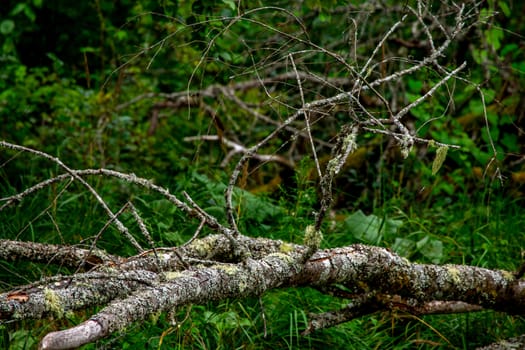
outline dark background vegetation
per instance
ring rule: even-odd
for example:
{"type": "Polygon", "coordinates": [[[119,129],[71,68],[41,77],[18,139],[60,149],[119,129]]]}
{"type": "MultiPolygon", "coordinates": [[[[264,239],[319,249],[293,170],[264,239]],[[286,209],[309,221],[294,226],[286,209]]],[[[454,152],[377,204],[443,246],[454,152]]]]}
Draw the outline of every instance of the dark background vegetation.
{"type": "MultiPolygon", "coordinates": [[[[224,186],[235,163],[220,166],[227,150],[212,142],[184,143],[183,137],[217,132],[208,114],[197,106],[175,109],[161,108],[162,94],[127,103],[144,94],[181,92],[242,80],[257,64],[263,77],[284,72],[286,67],[269,64],[300,48],[251,21],[239,22],[208,48],[207,43],[229,23],[218,18],[237,15],[236,1],[56,1],[3,1],[0,7],[0,138],[55,155],[72,168],[111,168],[149,178],[176,193],[186,190],[212,214],[223,218],[221,203],[224,186]]],[[[405,160],[387,136],[360,135],[358,151],[351,157],[338,180],[335,207],[325,229],[325,246],[340,246],[360,242],[389,247],[412,260],[430,263],[461,263],[514,271],[522,262],[524,233],[525,147],[525,25],[522,19],[525,7],[521,1],[484,1],[478,23],[445,53],[449,66],[468,61],[465,77],[480,85],[486,97],[488,120],[484,120],[479,95],[472,86],[450,84],[427,103],[414,109],[408,118],[421,137],[461,146],[461,150],[451,150],[438,174],[432,175],[433,148],[418,145],[405,160]]],[[[299,334],[307,322],[307,314],[343,304],[312,290],[282,290],[266,294],[261,300],[232,300],[174,311],[173,315],[163,315],[86,348],[133,348],[140,344],[148,348],[321,348],[389,349],[446,347],[466,349],[525,332],[525,322],[521,316],[508,316],[488,311],[475,314],[419,317],[394,312],[361,319],[303,338],[299,334]]],[[[301,242],[302,229],[311,222],[318,192],[306,141],[292,154],[297,166],[292,170],[278,164],[252,164],[242,182],[244,203],[240,224],[243,233],[301,242]]],[[[77,184],[53,186],[17,206],[0,212],[0,237],[44,242],[77,244],[89,241],[106,222],[104,211],[77,184]]],[[[316,1],[242,4],[242,11],[269,5],[285,7],[302,20],[312,42],[342,53],[349,46],[338,42],[352,30],[344,14],[367,14],[368,21],[360,22],[358,57],[365,59],[384,32],[403,15],[402,5],[385,12],[375,7],[387,2],[368,2],[316,1]]],[[[142,212],[158,245],[178,245],[190,238],[195,227],[165,201],[131,186],[111,180],[92,180],[109,204],[118,208],[131,196],[142,212]]],[[[39,158],[3,150],[0,154],[0,197],[11,195],[60,172],[55,165],[39,158]]],[[[87,314],[77,313],[62,320],[0,325],[0,348],[32,348],[44,333],[79,323],[87,314]]],[[[223,117],[224,132],[249,146],[269,131],[230,103],[219,100],[203,100],[223,117]]],[[[0,262],[0,288],[4,290],[61,271],[43,265],[0,262]]],[[[410,101],[425,92],[440,77],[433,71],[423,71],[395,86],[401,100],[410,101]]],[[[293,34],[302,29],[284,13],[269,8],[250,17],[293,34]]],[[[134,254],[114,229],[107,230],[98,244],[114,254],[134,254]]],[[[303,66],[326,77],[339,77],[333,63],[314,56],[303,66]]],[[[423,49],[389,41],[385,45],[386,55],[403,53],[415,59],[424,55],[423,49]]],[[[336,122],[345,116],[335,114],[315,136],[329,141],[337,132],[336,122]]],[[[244,99],[259,102],[267,97],[262,91],[247,91],[244,99]]],[[[301,105],[296,86],[290,86],[289,97],[301,105]]],[[[287,141],[287,134],[273,144],[273,152],[282,153],[278,143],[287,141]]],[[[329,150],[320,150],[321,163],[329,157],[329,150]]],[[[330,91],[318,90],[309,96],[329,95],[330,91]]],[[[267,114],[280,112],[268,105],[267,114]]]]}

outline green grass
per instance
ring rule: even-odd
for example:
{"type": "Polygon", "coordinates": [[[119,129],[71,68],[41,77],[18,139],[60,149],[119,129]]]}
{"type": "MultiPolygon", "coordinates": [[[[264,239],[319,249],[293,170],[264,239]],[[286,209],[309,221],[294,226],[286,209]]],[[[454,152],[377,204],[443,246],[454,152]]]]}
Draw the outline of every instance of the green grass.
{"type": "MultiPolygon", "coordinates": [[[[487,311],[465,315],[441,315],[417,317],[399,312],[386,312],[363,317],[341,325],[304,337],[300,335],[308,323],[308,314],[337,309],[345,304],[344,300],[329,297],[309,288],[270,291],[262,297],[262,308],[258,299],[228,300],[201,306],[181,307],[170,315],[162,315],[143,324],[135,324],[122,332],[83,348],[90,349],[109,347],[133,348],[139,345],[155,349],[320,349],[328,347],[335,349],[422,349],[445,348],[468,349],[525,332],[525,323],[522,317],[487,311]]],[[[383,232],[379,245],[390,247],[399,237],[419,242],[426,238],[443,243],[443,254],[439,258],[440,263],[462,263],[491,268],[516,269],[520,260],[522,233],[525,215],[517,199],[493,192],[489,202],[478,197],[461,195],[453,202],[420,209],[416,206],[411,206],[400,197],[384,203],[374,211],[378,218],[397,220],[403,224],[396,230],[383,232]]],[[[104,216],[88,196],[71,193],[64,194],[61,203],[41,215],[51,193],[41,193],[25,200],[20,207],[12,208],[3,212],[2,229],[4,236],[14,238],[28,222],[32,222],[20,237],[27,240],[46,241],[52,237],[56,240],[74,241],[99,231],[104,216]],[[69,220],[71,213],[82,220],[69,220]],[[57,226],[61,232],[61,239],[57,239],[57,226]]],[[[190,236],[195,225],[168,218],[178,215],[161,199],[153,199],[149,193],[135,193],[140,207],[157,240],[167,244],[179,244],[190,236]],[[163,231],[167,234],[158,236],[158,231],[163,231]]],[[[29,349],[48,331],[74,325],[89,316],[83,311],[69,320],[24,321],[18,324],[3,324],[0,329],[3,335],[2,345],[29,349]]],[[[286,203],[273,203],[283,208],[271,217],[275,228],[271,232],[270,237],[301,242],[302,230],[307,221],[303,216],[287,215],[295,210],[305,210],[315,194],[305,195],[299,192],[286,203]]],[[[2,262],[0,273],[3,283],[2,290],[25,281],[16,272],[31,280],[56,272],[52,267],[42,265],[2,262]]],[[[364,241],[345,230],[344,220],[336,221],[334,226],[326,224],[324,246],[342,246],[364,241]]],[[[126,249],[111,243],[119,239],[114,229],[103,234],[101,245],[114,252],[126,254],[126,249]]],[[[428,256],[416,250],[411,252],[409,258],[414,261],[430,263],[428,256]]],[[[341,217],[348,218],[353,213],[340,210],[341,217]]],[[[196,192],[196,198],[205,199],[204,193],[196,192]]],[[[217,193],[222,192],[222,186],[217,186],[217,193]]],[[[268,197],[260,201],[273,202],[268,197]]],[[[250,222],[259,225],[268,223],[250,222]]]]}
{"type": "MultiPolygon", "coordinates": [[[[273,290],[262,296],[262,307],[258,299],[232,300],[178,308],[170,315],[162,315],[143,324],[136,324],[123,331],[84,349],[107,347],[133,348],[139,345],[157,349],[260,349],[274,348],[295,349],[317,349],[329,347],[335,349],[415,349],[448,348],[467,349],[525,332],[524,318],[488,311],[464,315],[441,315],[417,317],[399,312],[386,312],[364,317],[305,337],[299,335],[308,323],[308,314],[337,309],[345,304],[345,300],[329,297],[309,288],[273,290]]],[[[378,204],[366,217],[384,221],[393,220],[401,225],[381,231],[379,245],[389,247],[401,238],[412,242],[439,241],[443,249],[438,263],[466,263],[477,266],[514,270],[519,266],[525,214],[518,199],[508,196],[500,189],[495,189],[488,198],[486,189],[470,195],[461,191],[451,200],[437,196],[429,205],[412,205],[411,198],[405,199],[402,194],[378,204]]],[[[77,242],[97,233],[105,221],[105,215],[91,198],[76,185],[72,185],[60,198],[56,205],[49,206],[50,199],[63,187],[50,188],[25,199],[20,205],[0,212],[3,237],[38,241],[77,242]]],[[[239,195],[242,215],[241,228],[257,227],[256,234],[301,243],[303,229],[309,221],[308,214],[317,197],[310,182],[299,173],[295,193],[277,201],[267,197],[254,197],[248,193],[239,195]],[[261,205],[274,206],[275,210],[258,217],[256,208],[261,205]]],[[[148,192],[132,191],[136,203],[157,241],[168,245],[182,243],[191,236],[196,223],[184,223],[180,214],[164,200],[148,192]]],[[[18,324],[3,324],[0,329],[3,335],[0,345],[29,349],[47,332],[77,324],[90,315],[82,311],[69,320],[24,321],[18,324]]],[[[26,264],[2,262],[0,272],[3,290],[58,271],[44,264],[26,264]]],[[[342,246],[363,241],[364,236],[351,234],[344,222],[356,212],[341,208],[333,222],[326,220],[324,247],[342,246]]],[[[195,178],[190,172],[179,176],[178,181],[189,185],[188,191],[201,203],[209,203],[210,196],[220,201],[224,187],[202,177],[195,178]]],[[[118,232],[111,228],[101,236],[100,245],[113,253],[132,254],[132,250],[114,243],[120,241],[118,232]]],[[[123,189],[120,183],[109,181],[101,190],[113,205],[123,202],[122,194],[111,195],[123,189]]],[[[412,261],[431,263],[431,258],[421,249],[405,250],[412,261]]],[[[381,198],[388,198],[396,189],[383,186],[381,198]]],[[[124,222],[132,227],[130,216],[123,216],[124,222]]],[[[6,183],[2,193],[13,193],[6,183]]],[[[220,214],[220,203],[215,203],[220,214]]],[[[132,192],[124,189],[126,195],[132,192]]]]}
{"type": "MultiPolygon", "coordinates": [[[[194,90],[213,83],[242,81],[256,75],[265,78],[284,71],[280,61],[294,51],[300,68],[322,77],[349,77],[347,70],[319,54],[299,60],[300,43],[276,40],[275,33],[255,24],[259,21],[286,33],[303,32],[317,44],[346,57],[361,56],[351,64],[361,68],[379,40],[398,19],[398,11],[374,11],[349,25],[347,14],[333,12],[337,2],[306,1],[296,9],[281,4],[303,20],[300,29],[295,18],[286,17],[282,11],[257,11],[250,15],[254,22],[240,21],[212,43],[215,33],[226,29],[227,22],[207,19],[236,14],[234,1],[221,1],[204,6],[205,1],[183,2],[135,2],[118,9],[82,7],[47,9],[75,24],[79,18],[102,24],[81,32],[82,45],[78,44],[78,30],[61,33],[67,39],[44,51],[50,60],[47,67],[29,67],[18,58],[19,39],[55,22],[38,11],[37,1],[16,1],[2,25],[6,67],[0,80],[0,137],[59,156],[69,167],[102,167],[138,174],[182,197],[185,190],[203,209],[225,222],[223,191],[238,155],[223,168],[220,164],[229,150],[213,142],[183,143],[182,137],[218,133],[250,146],[267,136],[271,129],[228,99],[203,97],[199,105],[155,110],[152,106],[163,98],[145,98],[123,109],[118,107],[144,93],[194,90]],[[144,46],[166,38],[173,36],[158,49],[146,50],[143,57],[130,58],[144,46]],[[185,31],[171,17],[192,21],[207,20],[185,31]],[[355,53],[341,35],[353,36],[359,44],[355,53]]],[[[490,168],[485,179],[479,177],[493,155],[481,111],[481,102],[473,86],[453,81],[404,117],[407,125],[418,129],[418,136],[463,147],[460,151],[449,150],[441,169],[433,176],[431,168],[438,148],[418,144],[406,160],[384,135],[360,134],[358,154],[334,182],[335,203],[322,228],[324,235],[323,248],[362,243],[388,247],[415,262],[463,264],[514,271],[522,262],[525,216],[522,184],[493,182],[490,168]]],[[[112,348],[187,349],[422,349],[445,348],[467,349],[525,332],[524,318],[488,311],[470,314],[415,317],[397,312],[373,314],[305,337],[299,335],[307,324],[308,314],[340,308],[346,301],[325,296],[309,288],[269,291],[259,299],[231,300],[182,308],[129,328],[84,349],[112,348]]],[[[520,160],[524,144],[518,125],[525,59],[518,42],[523,23],[502,1],[482,3],[498,12],[494,17],[481,15],[478,35],[451,47],[440,61],[444,68],[466,59],[470,69],[463,76],[481,84],[486,97],[490,130],[498,153],[497,161],[508,178],[524,170],[520,160]]],[[[261,149],[261,153],[290,154],[300,159],[293,172],[275,165],[252,162],[237,184],[247,183],[233,195],[242,233],[302,243],[304,228],[315,220],[319,192],[309,143],[283,132],[261,149]],[[271,193],[254,195],[249,188],[260,188],[281,176],[280,188],[271,193]]],[[[0,237],[50,243],[90,244],[107,221],[107,215],[82,185],[61,183],[49,187],[0,212],[0,237]]],[[[182,244],[192,236],[199,223],[187,219],[166,200],[153,193],[114,179],[88,178],[115,212],[132,199],[158,245],[173,246],[182,244]]],[[[35,156],[1,150],[0,155],[0,197],[9,196],[63,171],[55,164],[35,156]]],[[[47,332],[76,325],[98,309],[94,308],[62,320],[27,321],[0,325],[0,348],[29,349],[47,332]]],[[[269,117],[284,120],[300,103],[293,80],[266,90],[235,91],[236,96],[269,117]]],[[[436,71],[424,69],[378,91],[393,105],[400,107],[422,95],[437,80],[436,71]],[[390,102],[392,86],[399,90],[390,102]]],[[[55,273],[69,273],[64,268],[25,262],[0,261],[0,288],[1,292],[55,273]]],[[[397,43],[387,41],[373,65],[382,69],[366,73],[371,77],[406,68],[404,57],[415,59],[426,53],[417,49],[398,52],[397,43]]],[[[314,137],[333,142],[343,123],[349,123],[347,110],[339,106],[329,113],[323,110],[312,125],[314,137]]],[[[112,225],[102,233],[96,244],[114,254],[129,256],[136,252],[112,225]]],[[[305,102],[336,93],[333,89],[304,82],[305,102]]],[[[412,40],[412,27],[408,24],[392,34],[412,40]]],[[[128,212],[119,217],[135,234],[138,227],[128,212]]],[[[330,150],[320,147],[318,157],[326,164],[330,150]]],[[[136,233],[136,239],[146,247],[148,241],[136,233]]],[[[54,31],[39,30],[37,36],[48,35],[54,31]]],[[[435,45],[445,39],[438,32],[435,45]]],[[[260,5],[245,3],[245,10],[260,5]]],[[[386,112],[372,107],[369,112],[386,112]]]]}

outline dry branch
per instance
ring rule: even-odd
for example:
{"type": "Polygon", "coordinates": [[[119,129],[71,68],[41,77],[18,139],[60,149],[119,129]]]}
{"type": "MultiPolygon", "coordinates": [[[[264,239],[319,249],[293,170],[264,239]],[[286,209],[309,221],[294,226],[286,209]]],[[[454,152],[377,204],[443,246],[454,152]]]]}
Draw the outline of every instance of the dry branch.
{"type": "MultiPolygon", "coordinates": [[[[210,257],[216,261],[211,267],[196,263],[186,270],[179,264],[169,264],[163,272],[156,271],[153,252],[130,258],[99,265],[90,272],[54,279],[52,283],[44,281],[38,286],[33,285],[0,295],[0,315],[3,320],[16,320],[49,316],[60,317],[73,310],[108,303],[106,307],[86,321],[70,330],[50,333],[43,340],[41,346],[45,349],[69,348],[90,342],[122,329],[134,322],[146,320],[149,315],[190,303],[199,304],[231,297],[241,298],[260,295],[274,288],[343,285],[357,295],[373,290],[375,294],[374,298],[354,299],[351,315],[356,317],[382,310],[388,310],[404,302],[408,305],[426,304],[426,309],[419,307],[418,312],[434,313],[440,304],[432,308],[430,302],[460,302],[512,313],[523,313],[525,309],[525,281],[515,280],[513,273],[459,265],[438,266],[411,263],[386,249],[361,245],[317,251],[304,265],[302,261],[305,248],[278,241],[245,238],[242,239],[254,258],[237,263],[220,261],[221,254],[210,257]],[[126,261],[133,261],[133,269],[128,271],[126,261]],[[376,300],[372,307],[369,300],[376,300]],[[139,267],[151,267],[150,271],[139,267]],[[393,297],[378,297],[382,294],[393,297]],[[141,259],[147,262],[142,266],[141,259]]],[[[178,248],[178,254],[188,261],[199,261],[205,254],[231,251],[230,241],[221,234],[196,240],[185,248],[178,248]]],[[[158,252],[161,261],[175,261],[179,258],[171,254],[176,248],[167,248],[158,252]]],[[[318,322],[309,331],[323,326],[318,322]]],[[[9,245],[2,240],[3,247],[9,245]]]]}
{"type": "Polygon", "coordinates": [[[110,255],[99,249],[86,249],[68,245],[60,245],[44,244],[32,242],[15,241],[0,239],[0,259],[7,261],[13,261],[24,260],[36,262],[42,262],[77,268],[78,267],[85,264],[88,269],[100,264],[111,262],[116,263],[120,258],[110,255]]]}
{"type": "MultiPolygon", "coordinates": [[[[419,137],[407,119],[409,112],[429,99],[466,67],[465,63],[453,68],[444,68],[439,61],[454,40],[463,33],[471,12],[479,5],[473,2],[473,10],[466,9],[466,4],[450,5],[445,18],[438,18],[419,0],[416,8],[408,7],[412,16],[414,37],[428,42],[416,44],[394,36],[407,25],[407,13],[374,43],[371,53],[360,65],[354,43],[353,63],[338,53],[320,46],[301,34],[290,34],[250,17],[259,11],[270,10],[285,13],[303,29],[302,22],[287,10],[271,7],[239,13],[208,43],[197,67],[202,66],[215,40],[240,21],[247,21],[298,46],[293,52],[276,51],[282,55],[274,65],[254,64],[252,78],[225,86],[216,84],[197,90],[178,91],[170,94],[146,93],[116,107],[116,112],[144,99],[154,99],[150,134],[156,131],[159,109],[201,108],[209,113],[218,132],[213,134],[185,137],[184,141],[218,141],[231,149],[222,165],[239,155],[224,193],[226,224],[204,210],[186,191],[180,197],[146,179],[109,169],[71,169],[59,159],[43,152],[0,140],[0,147],[28,153],[44,158],[63,169],[63,173],[0,200],[0,211],[21,202],[37,191],[60,182],[78,182],[93,196],[108,215],[106,226],[114,224],[139,253],[130,257],[114,256],[96,248],[0,240],[0,259],[8,261],[24,260],[84,269],[66,276],[56,275],[0,294],[0,322],[50,317],[61,318],[71,312],[95,306],[105,306],[102,310],[73,328],[47,334],[39,345],[43,349],[66,349],[93,342],[160,312],[167,312],[186,304],[203,304],[209,301],[262,295],[273,288],[310,287],[350,300],[343,309],[312,316],[305,334],[376,312],[394,310],[417,314],[464,312],[490,309],[511,313],[525,313],[525,283],[510,272],[457,265],[429,265],[412,263],[384,248],[356,245],[332,249],[320,249],[322,238],[321,228],[332,204],[333,183],[351,153],[358,148],[358,136],[365,132],[385,134],[398,142],[406,156],[415,142],[448,147],[458,147],[419,137]],[[305,228],[303,245],[268,239],[247,237],[238,227],[233,195],[239,179],[250,159],[254,158],[262,162],[275,161],[293,169],[295,159],[277,154],[281,149],[267,151],[271,142],[285,130],[292,144],[297,137],[306,138],[308,154],[314,161],[320,196],[314,221],[305,228]],[[165,198],[190,219],[196,219],[198,226],[189,241],[179,247],[156,247],[143,219],[131,200],[115,214],[99,193],[85,179],[92,176],[112,177],[153,192],[165,198]],[[244,135],[227,135],[215,108],[205,103],[203,98],[223,99],[269,128],[262,138],[239,141],[244,135]],[[391,84],[425,69],[437,69],[442,77],[411,103],[381,94],[391,84]],[[428,50],[418,61],[407,61],[410,66],[379,75],[377,68],[396,57],[377,58],[389,41],[428,50]],[[305,61],[314,52],[337,64],[343,77],[323,77],[309,71],[305,61]],[[151,249],[145,250],[119,219],[119,214],[128,209],[151,249]],[[346,113],[347,119],[334,127],[331,136],[315,128],[337,110],[346,113]],[[257,88],[269,99],[256,104],[243,100],[243,94],[257,88]],[[291,70],[268,77],[259,76],[263,70],[287,67],[283,62],[291,63],[291,70]],[[326,166],[322,166],[318,151],[324,147],[332,151],[326,166]],[[271,114],[271,104],[283,107],[284,114],[276,116],[271,114]],[[216,233],[200,238],[204,227],[216,233]],[[366,102],[365,96],[376,101],[373,109],[366,102]]],[[[402,12],[403,8],[395,7],[395,11],[402,12]]]]}

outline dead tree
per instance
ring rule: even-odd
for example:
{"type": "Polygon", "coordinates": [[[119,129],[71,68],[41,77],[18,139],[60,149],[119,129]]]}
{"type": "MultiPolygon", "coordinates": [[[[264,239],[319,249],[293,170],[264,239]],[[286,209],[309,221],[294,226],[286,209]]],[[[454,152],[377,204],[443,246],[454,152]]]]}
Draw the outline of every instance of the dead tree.
{"type": "Polygon", "coordinates": [[[60,174],[44,180],[13,195],[3,196],[0,211],[22,203],[33,194],[57,183],[77,183],[98,202],[108,216],[107,226],[114,225],[136,250],[133,256],[117,256],[97,248],[95,238],[91,246],[81,247],[72,243],[60,245],[0,239],[0,259],[7,261],[33,261],[70,267],[77,272],[69,275],[57,275],[13,288],[0,294],[0,321],[7,322],[29,319],[60,318],[69,313],[95,306],[104,306],[101,310],[73,328],[47,334],[41,341],[40,349],[64,349],[77,347],[95,341],[160,312],[168,312],[181,305],[206,303],[213,300],[259,296],[272,289],[288,287],[310,287],[351,300],[343,309],[312,316],[305,334],[383,310],[400,309],[416,314],[472,312],[483,309],[522,314],[525,310],[525,282],[512,272],[459,265],[427,265],[410,262],[387,249],[359,244],[345,247],[321,249],[323,224],[332,205],[334,180],[350,155],[359,148],[358,135],[365,133],[380,133],[390,136],[406,157],[416,144],[426,144],[438,148],[433,170],[438,171],[448,150],[457,146],[418,137],[406,118],[408,113],[454,80],[473,85],[461,75],[466,63],[448,69],[440,63],[450,45],[475,24],[478,13],[477,3],[443,4],[439,16],[419,1],[417,7],[403,7],[404,15],[378,40],[366,59],[362,59],[355,53],[352,64],[334,51],[320,46],[301,35],[286,33],[251,18],[253,14],[266,8],[248,11],[230,19],[228,29],[241,21],[257,22],[262,28],[301,46],[301,50],[285,52],[278,63],[287,71],[265,78],[257,65],[253,71],[256,77],[226,85],[213,85],[200,90],[140,96],[117,107],[123,109],[141,99],[157,98],[152,110],[152,123],[149,133],[154,133],[159,110],[167,108],[185,108],[191,105],[207,111],[217,127],[217,134],[186,137],[187,142],[218,142],[229,151],[222,165],[230,164],[238,156],[224,194],[226,220],[222,222],[207,212],[186,193],[173,194],[166,188],[138,176],[107,169],[73,169],[54,156],[5,141],[0,142],[3,152],[28,153],[47,160],[62,170],[60,174]],[[234,197],[241,173],[250,159],[266,162],[277,162],[293,169],[296,160],[288,154],[266,153],[270,142],[281,133],[289,133],[290,144],[299,138],[305,140],[314,163],[320,197],[314,220],[305,228],[303,242],[289,242],[253,237],[238,228],[234,197]],[[117,211],[109,205],[89,179],[94,177],[119,179],[124,184],[153,192],[166,199],[190,219],[199,223],[192,238],[183,245],[157,248],[132,199],[117,211]],[[228,137],[220,127],[220,115],[203,101],[203,97],[222,98],[272,128],[264,138],[248,144],[228,137]],[[440,73],[441,79],[412,101],[399,106],[399,98],[382,96],[379,88],[400,82],[407,76],[428,68],[440,73]],[[243,101],[241,92],[259,88],[273,103],[286,104],[272,94],[283,81],[294,86],[299,104],[286,106],[291,112],[280,120],[263,113],[260,108],[243,101]],[[410,46],[399,32],[400,28],[410,28],[419,45],[425,48],[426,55],[392,72],[378,73],[384,65],[396,61],[395,57],[377,57],[388,39],[410,46]],[[313,52],[320,53],[340,66],[347,77],[322,77],[308,70],[303,60],[313,52]],[[347,114],[347,120],[337,127],[337,134],[330,140],[322,140],[316,131],[320,122],[336,109],[347,114]],[[140,232],[131,232],[119,218],[123,211],[132,212],[140,232]],[[315,99],[305,90],[312,84],[327,87],[333,94],[315,99]],[[332,155],[325,165],[319,160],[318,151],[323,147],[332,155]],[[151,244],[143,248],[136,238],[141,235],[151,244]],[[204,228],[215,232],[206,236],[202,234],[204,228]]]}

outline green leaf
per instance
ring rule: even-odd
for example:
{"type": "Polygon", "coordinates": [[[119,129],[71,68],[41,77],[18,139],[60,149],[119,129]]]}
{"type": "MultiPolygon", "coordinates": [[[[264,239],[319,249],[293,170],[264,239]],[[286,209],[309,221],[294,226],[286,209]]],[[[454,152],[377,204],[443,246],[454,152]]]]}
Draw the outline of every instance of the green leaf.
{"type": "Polygon", "coordinates": [[[128,35],[128,32],[123,30],[118,30],[115,35],[115,37],[119,40],[123,40],[127,39],[128,35]]]}
{"type": "Polygon", "coordinates": [[[506,17],[510,17],[511,13],[511,11],[508,5],[505,1],[500,1],[499,0],[498,5],[506,17]]]}
{"type": "MultiPolygon", "coordinates": [[[[234,206],[239,209],[240,216],[246,219],[254,220],[259,223],[269,220],[283,212],[279,206],[275,205],[269,200],[255,195],[247,191],[235,187],[233,196],[234,206]]],[[[202,187],[206,192],[209,198],[210,206],[205,209],[209,210],[213,207],[216,211],[219,208],[223,208],[224,202],[224,192],[226,188],[226,184],[213,182],[205,176],[198,174],[194,174],[194,179],[202,184],[202,187]]]]}
{"type": "Polygon", "coordinates": [[[177,209],[169,200],[165,199],[158,199],[160,200],[151,201],[149,205],[151,210],[157,214],[161,214],[168,217],[174,215],[177,210],[177,209]]]}
{"type": "Polygon", "coordinates": [[[518,139],[516,134],[505,133],[501,139],[501,143],[506,147],[508,152],[519,152],[519,144],[518,139]]]}
{"type": "Polygon", "coordinates": [[[429,242],[430,238],[429,236],[425,236],[423,239],[419,240],[416,244],[416,248],[418,251],[429,242]]]}
{"type": "Polygon", "coordinates": [[[410,91],[417,94],[420,93],[423,86],[423,82],[421,80],[417,79],[408,79],[407,83],[410,91]]]}
{"type": "Polygon", "coordinates": [[[231,10],[235,11],[237,7],[235,1],[231,0],[222,0],[223,3],[227,5],[231,8],[231,10]]]}
{"type": "Polygon", "coordinates": [[[324,22],[326,23],[330,21],[331,19],[331,18],[330,14],[325,13],[321,12],[317,18],[318,21],[320,22],[324,22]]]}
{"type": "Polygon", "coordinates": [[[396,238],[394,243],[391,248],[394,252],[402,256],[406,257],[410,257],[413,253],[416,247],[416,243],[413,240],[405,238],[398,238],[400,237],[396,238]]]}
{"type": "Polygon", "coordinates": [[[485,99],[485,103],[488,104],[489,104],[494,100],[496,93],[493,89],[483,89],[482,91],[484,95],[485,99]]]}
{"type": "Polygon", "coordinates": [[[484,8],[483,8],[480,10],[479,17],[480,20],[484,20],[488,19],[489,16],[490,18],[491,13],[488,9],[484,8]]]}
{"type": "Polygon", "coordinates": [[[426,121],[431,118],[431,114],[429,113],[427,109],[421,106],[417,106],[411,110],[411,114],[419,120],[424,121],[426,121]]]}
{"type": "Polygon", "coordinates": [[[487,50],[473,49],[472,52],[473,57],[476,63],[480,64],[485,63],[488,57],[488,54],[487,50]]]}
{"type": "Polygon", "coordinates": [[[87,46],[89,47],[82,47],[80,48],[80,52],[85,53],[89,53],[87,52],[91,53],[96,52],[100,49],[97,48],[91,47],[87,46]]]}
{"type": "Polygon", "coordinates": [[[220,55],[223,60],[227,62],[231,62],[232,60],[232,55],[231,57],[230,53],[226,52],[221,52],[220,55]]]}
{"type": "Polygon", "coordinates": [[[15,23],[14,21],[10,19],[5,19],[7,20],[3,20],[0,24],[0,33],[1,33],[5,35],[12,33],[15,27],[15,23]]]}
{"type": "Polygon", "coordinates": [[[504,34],[501,28],[494,27],[486,31],[486,35],[487,43],[489,43],[496,50],[500,49],[501,43],[501,39],[503,39],[503,34],[504,34]]]}
{"type": "Polygon", "coordinates": [[[14,16],[15,15],[24,11],[24,9],[28,6],[24,3],[18,3],[13,9],[12,11],[11,9],[10,15],[14,16]]]}
{"type": "Polygon", "coordinates": [[[10,349],[27,349],[32,347],[32,345],[35,345],[36,341],[29,330],[18,330],[10,334],[10,349]]]}
{"type": "Polygon", "coordinates": [[[429,259],[432,263],[436,264],[440,263],[443,258],[443,245],[442,241],[433,239],[429,239],[428,235],[416,244],[422,248],[417,249],[424,257],[429,259]],[[424,244],[419,244],[424,240],[424,244]]]}
{"type": "Polygon", "coordinates": [[[381,241],[383,234],[388,234],[392,235],[396,233],[398,229],[402,224],[402,220],[397,220],[385,218],[381,218],[373,214],[366,216],[360,209],[345,219],[345,225],[349,232],[355,237],[369,244],[377,244],[381,241]]]}

